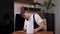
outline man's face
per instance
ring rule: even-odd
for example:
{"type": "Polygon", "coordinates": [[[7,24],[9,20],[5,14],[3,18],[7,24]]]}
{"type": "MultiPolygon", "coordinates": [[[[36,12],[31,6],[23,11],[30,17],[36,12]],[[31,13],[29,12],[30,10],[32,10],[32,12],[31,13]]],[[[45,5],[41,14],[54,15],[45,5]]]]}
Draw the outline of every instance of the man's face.
{"type": "Polygon", "coordinates": [[[27,12],[23,14],[23,16],[26,20],[27,19],[29,15],[28,14],[27,12]]]}

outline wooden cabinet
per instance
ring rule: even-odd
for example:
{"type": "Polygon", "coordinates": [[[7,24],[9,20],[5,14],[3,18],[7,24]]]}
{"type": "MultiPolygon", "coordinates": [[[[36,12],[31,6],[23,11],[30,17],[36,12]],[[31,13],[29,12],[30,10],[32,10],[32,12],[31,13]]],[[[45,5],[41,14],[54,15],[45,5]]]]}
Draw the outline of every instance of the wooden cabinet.
{"type": "Polygon", "coordinates": [[[54,14],[48,13],[43,14],[45,15],[47,26],[47,31],[54,31],[55,26],[53,25],[55,25],[54,18],[54,14]]]}
{"type": "Polygon", "coordinates": [[[23,30],[24,22],[25,20],[20,14],[16,14],[15,26],[15,31],[23,30]]]}

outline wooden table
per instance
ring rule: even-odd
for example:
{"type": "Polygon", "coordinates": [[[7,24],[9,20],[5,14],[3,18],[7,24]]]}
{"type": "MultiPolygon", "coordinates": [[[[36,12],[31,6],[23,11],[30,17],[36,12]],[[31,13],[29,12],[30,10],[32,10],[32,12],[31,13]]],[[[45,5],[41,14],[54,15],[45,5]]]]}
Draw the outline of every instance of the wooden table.
{"type": "MultiPolygon", "coordinates": [[[[46,32],[37,32],[33,34],[53,34],[53,32],[49,32],[45,31],[46,32]]],[[[14,32],[11,34],[28,34],[25,32],[14,32]]]]}

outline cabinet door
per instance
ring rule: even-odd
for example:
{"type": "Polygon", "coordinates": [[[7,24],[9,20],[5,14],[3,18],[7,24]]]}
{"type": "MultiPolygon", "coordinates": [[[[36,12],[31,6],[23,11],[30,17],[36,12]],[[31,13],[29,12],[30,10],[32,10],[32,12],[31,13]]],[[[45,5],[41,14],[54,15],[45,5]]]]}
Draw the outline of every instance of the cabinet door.
{"type": "Polygon", "coordinates": [[[45,16],[47,24],[47,31],[54,31],[54,14],[50,14],[46,13],[45,16]]]}
{"type": "Polygon", "coordinates": [[[2,10],[2,12],[0,14],[0,33],[3,34],[9,34],[13,32],[14,30],[14,20],[13,13],[10,13],[13,11],[9,11],[9,12],[6,10],[2,10]],[[6,13],[7,12],[9,13],[6,13]],[[11,14],[12,14],[12,15],[11,16],[11,14]]]}
{"type": "Polygon", "coordinates": [[[25,19],[19,14],[16,14],[16,18],[15,27],[15,31],[23,30],[24,23],[25,19]]]}

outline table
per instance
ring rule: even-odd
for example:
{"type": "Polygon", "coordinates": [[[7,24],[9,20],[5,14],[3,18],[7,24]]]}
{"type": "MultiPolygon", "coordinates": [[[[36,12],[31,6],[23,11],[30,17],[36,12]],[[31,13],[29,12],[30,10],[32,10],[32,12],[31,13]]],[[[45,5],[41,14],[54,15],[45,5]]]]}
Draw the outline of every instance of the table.
{"type": "MultiPolygon", "coordinates": [[[[42,32],[37,32],[33,34],[53,34],[53,32],[49,31],[44,31],[42,32]]],[[[14,32],[11,34],[28,34],[25,32],[14,32]]]]}

